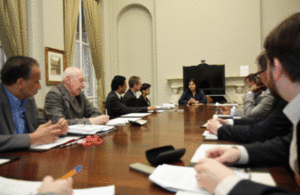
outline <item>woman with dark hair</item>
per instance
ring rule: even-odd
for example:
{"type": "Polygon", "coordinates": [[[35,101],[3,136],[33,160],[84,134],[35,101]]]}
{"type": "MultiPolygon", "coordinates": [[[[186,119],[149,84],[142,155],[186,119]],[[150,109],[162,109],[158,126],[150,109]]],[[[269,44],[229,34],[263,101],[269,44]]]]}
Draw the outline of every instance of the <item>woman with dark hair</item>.
{"type": "Polygon", "coordinates": [[[188,89],[186,89],[179,100],[179,104],[192,104],[203,103],[207,103],[207,98],[206,100],[205,93],[204,94],[203,90],[199,89],[198,85],[195,79],[190,79],[188,89]]]}
{"type": "Polygon", "coordinates": [[[147,106],[151,106],[151,104],[148,98],[147,99],[147,95],[151,94],[150,93],[150,89],[151,85],[147,83],[143,83],[141,89],[140,88],[141,93],[142,93],[138,99],[138,105],[141,107],[147,106]]]}

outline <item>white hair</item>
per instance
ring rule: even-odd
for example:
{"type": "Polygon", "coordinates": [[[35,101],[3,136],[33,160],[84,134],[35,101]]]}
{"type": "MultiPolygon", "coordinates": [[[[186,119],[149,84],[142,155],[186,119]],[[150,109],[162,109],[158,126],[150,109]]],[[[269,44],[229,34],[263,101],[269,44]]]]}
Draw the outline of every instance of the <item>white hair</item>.
{"type": "Polygon", "coordinates": [[[69,67],[64,71],[63,76],[63,80],[64,82],[69,75],[70,77],[73,76],[77,76],[78,73],[82,73],[82,70],[76,67],[69,67]]]}

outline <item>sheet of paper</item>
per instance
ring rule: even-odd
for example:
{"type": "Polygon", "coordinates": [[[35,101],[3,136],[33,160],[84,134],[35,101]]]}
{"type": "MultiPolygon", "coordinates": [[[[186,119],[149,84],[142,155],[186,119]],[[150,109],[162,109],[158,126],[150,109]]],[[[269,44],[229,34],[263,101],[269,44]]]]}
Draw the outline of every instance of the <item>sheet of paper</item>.
{"type": "Polygon", "coordinates": [[[191,162],[194,163],[196,163],[201,159],[205,158],[205,151],[208,149],[218,146],[218,147],[221,146],[228,147],[237,146],[235,145],[219,144],[201,144],[199,148],[196,151],[193,157],[192,158],[191,162]]]}
{"type": "MultiPolygon", "coordinates": [[[[0,176],[0,195],[4,194],[7,195],[27,195],[35,191],[41,186],[42,182],[40,181],[31,181],[21,180],[11,179],[3,177],[0,176]]],[[[98,187],[82,189],[74,189],[73,191],[73,195],[97,195],[101,194],[110,195],[114,195],[115,193],[115,187],[116,186],[112,185],[110,186],[98,187]]]]}
{"type": "Polygon", "coordinates": [[[244,66],[240,66],[240,76],[248,76],[249,74],[249,66],[247,65],[242,65],[244,66]]]}
{"type": "Polygon", "coordinates": [[[128,114],[123,115],[120,117],[125,118],[141,118],[149,115],[152,113],[130,113],[128,114]]]}
{"type": "Polygon", "coordinates": [[[115,193],[115,186],[113,185],[109,186],[97,187],[92,188],[80,189],[74,189],[73,191],[73,195],[114,195],[115,193]]]}
{"type": "MultiPolygon", "coordinates": [[[[161,113],[165,111],[166,110],[157,110],[156,113],[161,113]]],[[[155,113],[153,112],[155,111],[152,110],[148,111],[148,113],[155,113]]]]}
{"type": "MultiPolygon", "coordinates": [[[[149,177],[150,180],[160,186],[170,191],[174,191],[175,192],[179,190],[192,192],[196,192],[200,194],[204,194],[209,195],[210,193],[202,189],[198,186],[197,181],[195,177],[196,176],[196,172],[194,168],[193,167],[189,167],[177,166],[164,164],[159,166],[158,166],[149,177]]],[[[250,179],[250,174],[245,172],[245,169],[240,169],[234,168],[236,169],[231,169],[240,177],[246,179],[250,179]]]]}
{"type": "MultiPolygon", "coordinates": [[[[202,195],[198,193],[189,192],[183,191],[179,191],[174,195],[202,195]]],[[[206,192],[205,192],[206,194],[208,193],[206,192]]]]}
{"type": "Polygon", "coordinates": [[[0,176],[0,194],[15,195],[27,195],[34,191],[40,187],[42,182],[38,181],[30,181],[11,179],[3,177],[0,176]]]}
{"type": "Polygon", "coordinates": [[[251,175],[251,181],[257,182],[260,183],[267,185],[274,186],[276,186],[276,184],[271,174],[270,173],[266,173],[252,172],[251,175]]]}
{"type": "Polygon", "coordinates": [[[59,138],[54,143],[50,144],[38,145],[34,145],[30,146],[30,149],[33,150],[47,150],[63,144],[71,140],[75,139],[79,139],[81,137],[79,136],[69,136],[65,137],[59,138]]]}
{"type": "Polygon", "coordinates": [[[0,165],[3,164],[4,164],[10,161],[10,159],[0,159],[0,165]]]}
{"type": "Polygon", "coordinates": [[[218,140],[218,136],[211,133],[207,130],[206,129],[202,135],[204,140],[218,140]]]}
{"type": "Polygon", "coordinates": [[[106,123],[106,125],[111,126],[122,126],[127,124],[128,122],[129,124],[129,120],[134,121],[141,119],[142,118],[122,118],[118,117],[120,118],[116,118],[108,121],[110,122],[106,123]]]}
{"type": "Polygon", "coordinates": [[[174,108],[178,106],[178,103],[173,104],[167,103],[163,103],[162,106],[165,107],[169,107],[174,108]]]}

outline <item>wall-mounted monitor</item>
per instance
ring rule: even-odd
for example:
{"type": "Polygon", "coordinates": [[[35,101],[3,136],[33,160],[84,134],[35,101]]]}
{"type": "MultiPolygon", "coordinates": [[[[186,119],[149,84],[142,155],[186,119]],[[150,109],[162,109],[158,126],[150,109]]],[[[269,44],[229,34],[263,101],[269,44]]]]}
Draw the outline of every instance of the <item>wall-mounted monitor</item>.
{"type": "Polygon", "coordinates": [[[183,67],[184,89],[188,89],[188,83],[190,78],[193,78],[197,80],[200,89],[204,91],[206,95],[225,95],[225,65],[215,65],[199,64],[201,65],[193,66],[185,66],[183,67]]]}

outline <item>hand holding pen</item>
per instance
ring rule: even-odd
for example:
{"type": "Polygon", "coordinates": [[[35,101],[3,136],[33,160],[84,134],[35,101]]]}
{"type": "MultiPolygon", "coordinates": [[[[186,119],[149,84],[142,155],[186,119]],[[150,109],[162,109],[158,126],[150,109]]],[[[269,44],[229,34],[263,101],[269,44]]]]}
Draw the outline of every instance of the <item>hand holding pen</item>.
{"type": "Polygon", "coordinates": [[[72,187],[73,181],[72,176],[73,176],[77,173],[82,170],[82,166],[80,165],[79,165],[65,175],[60,178],[61,179],[54,180],[53,177],[49,176],[47,176],[43,179],[42,186],[37,190],[40,192],[54,192],[60,194],[68,195],[72,195],[73,192],[72,187]]]}

